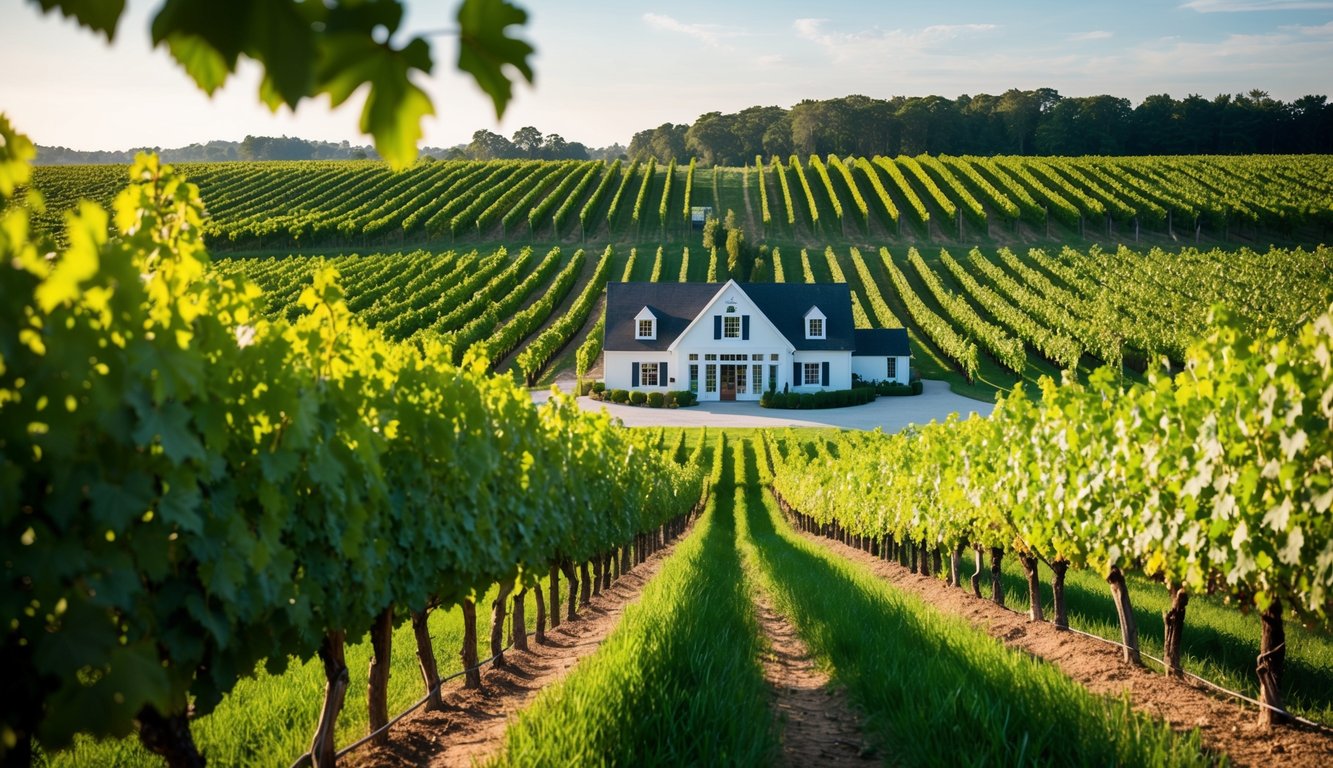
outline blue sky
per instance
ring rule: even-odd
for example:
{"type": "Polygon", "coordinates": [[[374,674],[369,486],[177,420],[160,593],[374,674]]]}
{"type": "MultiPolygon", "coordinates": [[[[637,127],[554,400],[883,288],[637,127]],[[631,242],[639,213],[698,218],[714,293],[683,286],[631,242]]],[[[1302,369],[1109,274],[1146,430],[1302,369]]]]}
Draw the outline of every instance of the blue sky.
{"type": "MultiPolygon", "coordinates": [[[[634,131],[666,122],[692,122],[700,113],[858,94],[882,98],[901,95],[1000,93],[1008,88],[1052,87],[1068,97],[1107,93],[1137,101],[1154,93],[1214,95],[1259,88],[1282,100],[1333,91],[1333,0],[991,1],[705,2],[614,2],[610,0],[516,0],[532,16],[524,34],[538,49],[536,88],[521,87],[503,122],[496,122],[489,100],[452,67],[457,53],[451,36],[432,36],[437,72],[422,85],[432,94],[438,115],[427,121],[425,143],[439,147],[464,142],[480,127],[510,135],[524,124],[594,146],[627,142],[634,131]]],[[[249,133],[368,143],[357,131],[359,99],[331,112],[324,101],[306,103],[296,112],[269,113],[256,99],[258,73],[249,65],[211,100],[192,86],[162,50],[150,51],[147,28],[159,1],[130,0],[113,47],[55,15],[42,16],[28,0],[0,0],[0,109],[39,143],[86,149],[121,149],[139,145],[172,147],[215,138],[239,140],[249,133]]],[[[455,1],[410,2],[404,33],[451,28],[455,1]]]]}

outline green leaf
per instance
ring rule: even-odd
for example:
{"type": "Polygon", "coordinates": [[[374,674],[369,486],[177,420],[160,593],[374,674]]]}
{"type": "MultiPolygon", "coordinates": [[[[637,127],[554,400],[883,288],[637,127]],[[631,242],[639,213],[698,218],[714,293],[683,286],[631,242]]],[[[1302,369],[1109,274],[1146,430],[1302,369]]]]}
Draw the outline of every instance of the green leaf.
{"type": "Polygon", "coordinates": [[[125,5],[124,0],[33,0],[45,14],[57,8],[65,17],[74,19],[77,23],[94,31],[104,34],[108,42],[113,41],[117,24],[125,5]]]}
{"type": "Polygon", "coordinates": [[[514,67],[530,85],[535,76],[527,60],[535,51],[526,41],[507,36],[504,30],[511,25],[524,25],[527,20],[527,12],[503,0],[464,0],[458,14],[460,30],[459,68],[473,76],[477,83],[493,100],[498,118],[502,117],[507,105],[512,98],[511,80],[505,71],[506,65],[514,67]]]}
{"type": "Polygon", "coordinates": [[[226,59],[211,45],[204,39],[194,35],[182,34],[172,34],[166,40],[169,51],[172,56],[203,91],[210,96],[227,81],[234,65],[229,65],[226,59]]]}
{"type": "Polygon", "coordinates": [[[168,458],[177,463],[190,459],[201,461],[205,458],[203,446],[191,429],[190,423],[191,419],[190,411],[178,401],[171,401],[157,408],[148,408],[139,413],[140,423],[134,432],[135,440],[146,445],[159,440],[168,458]]]}
{"type": "Polygon", "coordinates": [[[415,160],[417,143],[422,135],[420,124],[422,118],[433,113],[433,106],[424,92],[409,80],[409,72],[414,69],[429,72],[431,65],[428,44],[416,38],[400,51],[365,38],[344,36],[328,42],[328,53],[321,67],[320,76],[323,91],[328,93],[333,106],[341,104],[363,84],[370,83],[370,89],[362,113],[360,128],[375,138],[376,148],[394,170],[405,168],[415,160]]]}
{"type": "Polygon", "coordinates": [[[315,38],[310,21],[303,16],[297,7],[287,2],[262,2],[255,6],[251,26],[251,39],[249,48],[264,64],[266,85],[294,110],[300,100],[310,94],[312,89],[315,51],[315,38]]]}

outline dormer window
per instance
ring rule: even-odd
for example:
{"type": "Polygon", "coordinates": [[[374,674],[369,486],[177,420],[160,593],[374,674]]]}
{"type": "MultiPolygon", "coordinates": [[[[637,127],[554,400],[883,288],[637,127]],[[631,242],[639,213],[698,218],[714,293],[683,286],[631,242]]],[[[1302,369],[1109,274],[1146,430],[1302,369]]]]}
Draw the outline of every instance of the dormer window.
{"type": "Polygon", "coordinates": [[[810,311],[806,313],[804,320],[805,322],[805,339],[826,339],[826,316],[816,307],[812,307],[810,311]]]}
{"type": "Polygon", "coordinates": [[[639,340],[656,340],[656,316],[645,306],[635,318],[635,327],[636,329],[635,338],[639,340]]]}

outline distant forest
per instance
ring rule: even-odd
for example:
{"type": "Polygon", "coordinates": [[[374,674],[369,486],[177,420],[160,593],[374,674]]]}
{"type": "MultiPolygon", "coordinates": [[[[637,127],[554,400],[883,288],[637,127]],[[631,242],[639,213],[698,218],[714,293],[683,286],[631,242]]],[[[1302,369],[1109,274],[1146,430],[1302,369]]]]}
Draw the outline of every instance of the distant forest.
{"type": "Polygon", "coordinates": [[[1307,95],[1286,104],[1259,90],[1207,99],[1197,95],[1175,100],[1168,95],[1150,96],[1137,106],[1116,96],[1064,97],[1051,88],[1026,91],[1012,89],[1001,95],[897,97],[886,100],[854,95],[825,101],[805,100],[789,109],[756,106],[731,114],[713,112],[702,115],[691,124],[667,124],[635,133],[628,147],[629,157],[655,156],[660,162],[696,156],[705,164],[738,165],[753,162],[755,156],[908,154],[995,155],[1128,155],[1333,153],[1333,107],[1323,95],[1307,95]]]}
{"type": "MultiPolygon", "coordinates": [[[[1195,94],[1179,100],[1164,94],[1150,96],[1134,107],[1128,99],[1110,96],[1064,97],[1052,88],[1027,91],[1011,89],[1000,95],[897,97],[885,100],[856,95],[830,100],[805,100],[790,108],[755,106],[733,113],[709,112],[689,124],[666,124],[634,133],[628,147],[618,144],[596,149],[526,125],[508,138],[484,129],[475,132],[470,143],[446,148],[424,147],[421,155],[436,159],[602,159],[655,157],[662,162],[694,156],[707,165],[740,166],[762,156],[942,154],[961,155],[1128,155],[1333,153],[1333,107],[1324,95],[1306,95],[1286,104],[1259,90],[1207,99],[1195,94]]],[[[119,151],[82,151],[39,145],[38,164],[126,164],[142,149],[156,150],[167,162],[357,159],[379,159],[372,147],[292,138],[247,136],[243,141],[214,141],[173,149],[149,147],[119,151]]]]}

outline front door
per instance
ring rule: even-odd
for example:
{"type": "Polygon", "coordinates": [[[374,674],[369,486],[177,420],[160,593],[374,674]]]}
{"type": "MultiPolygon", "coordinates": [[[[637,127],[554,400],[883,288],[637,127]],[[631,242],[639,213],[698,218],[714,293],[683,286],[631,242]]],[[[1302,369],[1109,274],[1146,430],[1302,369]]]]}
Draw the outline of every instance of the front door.
{"type": "Polygon", "coordinates": [[[720,400],[725,401],[734,401],[736,398],[736,393],[737,377],[736,373],[737,367],[733,365],[722,365],[720,368],[720,400]]]}

